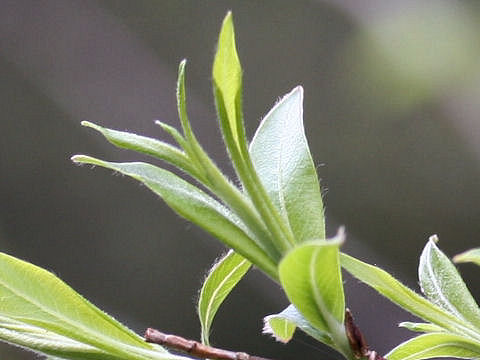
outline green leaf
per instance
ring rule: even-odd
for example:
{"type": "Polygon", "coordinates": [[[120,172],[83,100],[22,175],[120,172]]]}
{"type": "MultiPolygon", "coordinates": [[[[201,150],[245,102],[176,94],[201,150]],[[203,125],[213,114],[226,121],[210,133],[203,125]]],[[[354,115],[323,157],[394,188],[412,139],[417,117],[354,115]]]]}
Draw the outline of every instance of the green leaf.
{"type": "Polygon", "coordinates": [[[441,252],[435,244],[436,236],[432,236],[428,241],[421,255],[418,273],[421,287],[423,292],[428,299],[435,304],[441,307],[456,317],[465,322],[469,322],[480,329],[480,310],[476,302],[470,293],[458,272],[447,256],[441,252]]]}
{"type": "Polygon", "coordinates": [[[399,324],[399,327],[403,327],[406,328],[411,331],[418,332],[443,332],[446,330],[441,327],[434,324],[428,323],[403,322],[399,324]]]}
{"type": "MultiPolygon", "coordinates": [[[[1,333],[0,337],[9,342],[47,352],[49,346],[62,343],[66,353],[71,353],[76,346],[79,352],[98,354],[97,359],[112,359],[116,357],[127,360],[156,359],[181,359],[165,352],[162,348],[153,346],[87,301],[62,281],[51,273],[34,265],[5,254],[0,253],[0,297],[1,301],[0,314],[1,318],[0,325],[1,333]],[[43,340],[45,348],[41,350],[40,347],[43,340]],[[36,329],[42,329],[43,333],[39,333],[36,329]]],[[[57,356],[64,357],[61,348],[57,356]]]]}
{"type": "Polygon", "coordinates": [[[457,263],[462,263],[471,262],[477,264],[475,265],[480,265],[480,248],[475,248],[462,253],[457,255],[453,258],[453,261],[457,263]]]}
{"type": "Polygon", "coordinates": [[[26,324],[4,317],[0,317],[0,340],[47,355],[58,356],[62,356],[63,358],[85,360],[90,359],[95,360],[99,359],[110,360],[119,360],[118,356],[113,356],[94,347],[75,341],[71,339],[46,330],[40,327],[26,324]]]}
{"type": "Polygon", "coordinates": [[[464,337],[452,334],[444,333],[432,333],[419,336],[401,344],[384,356],[389,360],[417,360],[430,358],[447,357],[471,359],[480,357],[480,343],[476,342],[464,337]]]}
{"type": "Polygon", "coordinates": [[[131,150],[152,156],[158,158],[178,167],[178,168],[195,178],[201,178],[201,176],[190,160],[181,150],[171,145],[155,139],[126,132],[109,129],[100,126],[87,121],[83,121],[82,125],[89,127],[98,131],[112,144],[120,148],[131,150]]]}
{"type": "Polygon", "coordinates": [[[141,182],[158,195],[175,211],[188,220],[198,225],[216,237],[274,278],[278,277],[276,266],[261,247],[248,235],[249,231],[235,215],[217,201],[196,187],[168,171],[149,164],[139,162],[129,163],[118,163],[108,162],[86,156],[77,155],[71,159],[75,162],[101,166],[129,176],[141,182]]]}
{"type": "Polygon", "coordinates": [[[201,335],[202,343],[209,345],[209,335],[212,322],[219,308],[225,299],[247,272],[251,265],[249,261],[231,250],[213,266],[205,280],[201,289],[198,304],[198,313],[201,325],[201,335]]]}
{"type": "Polygon", "coordinates": [[[250,154],[256,171],[273,202],[285,220],[290,226],[297,242],[325,238],[325,228],[322,198],[316,171],[309,149],[303,126],[303,88],[298,86],[280,100],[265,117],[261,123],[250,145],[250,154]]]}
{"type": "Polygon", "coordinates": [[[342,253],[341,258],[342,266],[351,274],[355,277],[373,288],[381,294],[404,309],[421,318],[453,332],[465,334],[473,338],[480,339],[480,336],[472,325],[457,318],[413,291],[401,283],[385,271],[375,266],[366,263],[342,253]]]}
{"type": "Polygon", "coordinates": [[[279,342],[286,343],[291,340],[297,327],[314,338],[332,347],[333,343],[329,335],[313,327],[297,310],[294,305],[290,305],[280,313],[269,315],[264,318],[264,324],[263,333],[271,335],[279,342]]]}
{"type": "Polygon", "coordinates": [[[229,12],[224,19],[220,33],[213,68],[213,79],[217,105],[223,107],[225,112],[221,118],[222,125],[230,134],[238,149],[242,147],[241,143],[246,141],[244,131],[244,127],[241,112],[242,80],[242,71],[236,48],[233,21],[231,12],[229,12]]]}
{"type": "Polygon", "coordinates": [[[321,240],[304,243],[297,246],[286,255],[279,264],[279,275],[282,286],[289,300],[305,318],[309,322],[317,329],[330,335],[336,348],[346,355],[350,350],[346,337],[344,327],[345,302],[339,257],[339,247],[343,241],[343,234],[339,234],[335,239],[327,241],[321,240]]]}

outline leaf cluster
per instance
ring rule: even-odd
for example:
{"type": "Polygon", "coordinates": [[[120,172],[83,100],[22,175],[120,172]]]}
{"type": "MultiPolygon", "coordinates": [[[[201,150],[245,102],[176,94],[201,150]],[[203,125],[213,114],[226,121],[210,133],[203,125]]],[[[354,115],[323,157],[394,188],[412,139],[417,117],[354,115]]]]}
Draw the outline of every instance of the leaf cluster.
{"type": "MultiPolygon", "coordinates": [[[[299,86],[283,97],[264,117],[251,141],[246,138],[242,108],[242,70],[236,48],[232,16],[229,12],[224,20],[220,33],[213,68],[213,87],[219,127],[237,177],[234,182],[226,177],[199,143],[192,128],[187,112],[185,85],[185,60],[179,66],[176,98],[181,130],[157,121],[158,125],[174,140],[175,145],[141,135],[110,129],[88,122],[81,123],[97,131],[115,146],[145,154],[173,165],[183,173],[184,177],[152,164],[143,162],[111,162],[84,155],[72,156],[74,163],[96,165],[128,176],[144,184],[177,213],[222,241],[230,250],[212,267],[201,288],[198,305],[202,344],[208,345],[211,326],[217,311],[227,296],[253,265],[281,286],[290,302],[288,308],[264,318],[264,331],[285,344],[292,338],[297,328],[336,350],[349,360],[361,357],[352,344],[352,337],[345,325],[346,308],[342,275],[343,268],[393,302],[422,319],[422,323],[403,323],[399,325],[421,334],[397,346],[385,356],[390,360],[442,357],[480,358],[480,310],[451,261],[438,249],[435,236],[429,240],[420,258],[419,279],[424,297],[406,287],[385,271],[341,252],[345,236],[342,228],[333,239],[326,239],[324,211],[320,186],[303,127],[303,89],[299,86]]],[[[170,353],[163,347],[150,344],[84,299],[54,275],[33,265],[4,254],[0,254],[0,339],[58,359],[166,359],[187,359],[170,353]]],[[[480,251],[476,249],[456,256],[455,261],[480,263],[480,251]]]]}

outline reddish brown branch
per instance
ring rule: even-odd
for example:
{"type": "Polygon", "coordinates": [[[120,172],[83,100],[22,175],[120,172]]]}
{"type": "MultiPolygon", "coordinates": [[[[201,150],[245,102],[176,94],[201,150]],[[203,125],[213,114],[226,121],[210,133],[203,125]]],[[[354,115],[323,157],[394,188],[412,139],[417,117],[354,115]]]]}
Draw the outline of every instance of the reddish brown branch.
{"type": "Polygon", "coordinates": [[[236,352],[220,349],[205,345],[193,340],[189,340],[179,336],[165,334],[155,329],[148,328],[145,333],[145,340],[148,342],[163,345],[169,348],[185,352],[195,357],[203,359],[232,360],[270,360],[265,358],[249,355],[243,352],[236,352]]]}
{"type": "Polygon", "coordinates": [[[368,345],[362,333],[353,321],[353,317],[349,309],[347,307],[345,314],[345,328],[347,337],[349,341],[350,347],[354,355],[357,359],[366,358],[369,360],[387,360],[376,352],[377,351],[370,350],[368,345]]]}

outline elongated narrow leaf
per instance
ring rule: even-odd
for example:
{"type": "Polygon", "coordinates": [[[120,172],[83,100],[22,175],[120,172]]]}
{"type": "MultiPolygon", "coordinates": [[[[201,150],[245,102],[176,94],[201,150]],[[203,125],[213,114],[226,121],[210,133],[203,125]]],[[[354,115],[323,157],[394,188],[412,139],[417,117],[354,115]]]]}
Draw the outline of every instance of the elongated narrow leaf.
{"type": "Polygon", "coordinates": [[[155,139],[126,132],[106,128],[83,120],[82,125],[89,127],[98,131],[110,142],[114,145],[118,147],[146,154],[163,160],[177,167],[193,177],[198,178],[200,177],[199,173],[191,163],[186,155],[179,149],[171,145],[155,139]]]}
{"type": "MultiPolygon", "coordinates": [[[[0,314],[2,322],[0,338],[19,345],[39,350],[40,340],[49,341],[50,345],[66,338],[71,340],[65,350],[68,354],[79,343],[78,351],[85,354],[93,352],[97,354],[99,359],[112,359],[116,357],[127,360],[156,359],[182,359],[168,353],[161,348],[147,343],[140,337],[91,304],[53,274],[36,266],[0,252],[0,314]],[[44,335],[35,334],[33,328],[40,328],[44,330],[44,335]],[[109,355],[104,357],[99,356],[104,353],[109,355]],[[38,341],[31,342],[35,336],[38,341]]],[[[63,357],[60,353],[61,349],[57,355],[63,357]]]]}
{"type": "Polygon", "coordinates": [[[243,277],[251,266],[251,263],[243,257],[231,250],[213,266],[205,280],[201,289],[198,304],[198,313],[201,325],[201,335],[202,343],[209,345],[209,335],[212,322],[219,308],[228,295],[243,277]]]}
{"type": "Polygon", "coordinates": [[[264,324],[263,333],[271,335],[279,342],[286,343],[291,340],[297,327],[306,333],[319,341],[331,346],[333,343],[328,334],[317,329],[310,324],[297,310],[294,305],[290,305],[280,313],[269,315],[264,318],[264,324]]]}
{"type": "Polygon", "coordinates": [[[461,336],[445,333],[432,333],[422,335],[405,342],[398,346],[388,353],[385,357],[390,360],[419,360],[423,359],[444,357],[457,358],[472,359],[480,357],[480,343],[471,340],[461,336]]]}
{"type": "Polygon", "coordinates": [[[480,248],[475,248],[462,253],[457,255],[453,258],[453,261],[457,263],[463,263],[470,262],[475,263],[475,264],[480,266],[480,248]]]}
{"type": "Polygon", "coordinates": [[[119,360],[118,356],[113,356],[96,348],[73,340],[36,326],[24,324],[24,323],[3,317],[0,317],[0,340],[47,355],[51,355],[51,359],[55,356],[61,356],[68,359],[89,360],[89,359],[96,360],[119,360]]]}
{"type": "Polygon", "coordinates": [[[341,271],[339,260],[339,247],[343,239],[339,239],[327,241],[321,240],[302,244],[297,246],[284,257],[279,266],[279,272],[281,283],[290,301],[307,320],[316,328],[327,333],[335,332],[339,327],[343,327],[345,308],[345,304],[341,271]]]}
{"type": "Polygon", "coordinates": [[[240,220],[226,208],[214,199],[196,187],[168,171],[149,164],[139,162],[131,163],[118,163],[108,162],[85,156],[75,156],[71,159],[78,163],[86,163],[101,166],[129,176],[143,183],[165,201],[175,211],[188,220],[198,225],[241,254],[276,279],[276,266],[261,248],[247,235],[248,231],[240,220]]]}
{"type": "Polygon", "coordinates": [[[403,327],[411,331],[418,332],[426,332],[424,333],[433,332],[443,332],[446,330],[441,327],[437,325],[429,323],[421,323],[407,322],[403,322],[399,324],[399,327],[403,327]]]}
{"type": "Polygon", "coordinates": [[[260,124],[250,145],[250,154],[256,170],[271,199],[290,226],[297,242],[325,238],[325,229],[322,198],[316,171],[309,149],[303,126],[303,87],[296,87],[273,107],[260,124]]]}
{"type": "Polygon", "coordinates": [[[385,271],[375,266],[366,263],[342,253],[341,258],[342,266],[352,275],[373,288],[381,294],[404,309],[421,318],[453,332],[465,334],[478,339],[479,335],[471,324],[463,321],[457,318],[443,309],[424,298],[401,283],[385,271]]]}
{"type": "Polygon", "coordinates": [[[217,107],[223,107],[225,112],[220,112],[222,125],[222,129],[230,132],[232,139],[236,144],[237,148],[241,148],[241,142],[246,141],[244,131],[243,119],[241,117],[242,75],[242,71],[236,48],[232,15],[229,11],[223,22],[219,37],[213,68],[213,80],[217,107]]]}
{"type": "Polygon", "coordinates": [[[466,322],[469,322],[480,329],[480,310],[476,302],[473,298],[455,267],[444,253],[439,250],[434,241],[436,238],[432,237],[428,242],[425,247],[420,258],[419,271],[418,269],[420,283],[422,290],[426,297],[435,304],[441,307],[456,317],[466,322]]]}

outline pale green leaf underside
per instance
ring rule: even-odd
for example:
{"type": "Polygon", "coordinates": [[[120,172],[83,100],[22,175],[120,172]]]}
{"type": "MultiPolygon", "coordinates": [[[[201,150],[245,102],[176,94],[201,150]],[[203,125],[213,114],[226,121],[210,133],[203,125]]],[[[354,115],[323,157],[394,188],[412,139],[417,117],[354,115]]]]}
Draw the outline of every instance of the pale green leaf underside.
{"type": "Polygon", "coordinates": [[[201,325],[201,339],[204,344],[209,344],[209,335],[212,322],[220,306],[228,295],[243,277],[251,266],[251,263],[243,257],[231,250],[213,266],[205,280],[201,289],[198,304],[198,313],[201,325]]]}
{"type": "Polygon", "coordinates": [[[389,360],[418,360],[431,358],[446,357],[471,359],[480,357],[480,343],[468,339],[461,336],[445,333],[432,333],[419,336],[401,344],[384,356],[389,360]]]}
{"type": "Polygon", "coordinates": [[[352,275],[373,288],[388,299],[415,315],[425,320],[456,333],[462,333],[478,339],[479,335],[471,324],[463,322],[441,308],[427,300],[404,285],[397,280],[387,272],[375,266],[366,263],[342,253],[341,258],[342,266],[352,275]]]}
{"type": "Polygon", "coordinates": [[[303,91],[302,87],[297,87],[279,101],[265,117],[261,123],[250,145],[250,154],[259,177],[272,200],[285,220],[289,224],[298,243],[309,240],[325,238],[325,229],[322,198],[316,171],[309,149],[303,126],[303,91]]]}
{"type": "Polygon", "coordinates": [[[312,326],[297,310],[294,305],[290,305],[280,313],[269,315],[264,318],[264,324],[263,333],[272,335],[276,340],[285,343],[291,340],[297,327],[306,333],[319,341],[331,346],[333,345],[331,338],[325,333],[312,326]]]}
{"type": "Polygon", "coordinates": [[[438,249],[433,239],[430,239],[424,249],[420,258],[419,271],[418,269],[420,284],[423,292],[428,299],[463,321],[472,323],[476,328],[480,328],[480,310],[476,302],[470,293],[460,275],[454,266],[445,254],[438,249]]]}
{"type": "Polygon", "coordinates": [[[339,327],[343,327],[345,304],[342,279],[339,262],[339,241],[330,241],[321,240],[298,245],[284,257],[279,266],[280,281],[290,301],[307,320],[316,328],[327,333],[337,331],[339,327]]]}
{"type": "Polygon", "coordinates": [[[475,263],[475,264],[480,266],[480,248],[476,248],[464,252],[455,256],[453,259],[454,262],[459,263],[463,263],[470,262],[475,263]]]}
{"type": "Polygon", "coordinates": [[[188,220],[198,225],[213,235],[248,259],[256,264],[273,277],[276,278],[276,266],[261,248],[247,235],[248,231],[240,220],[230,211],[217,201],[196,187],[170,172],[147,163],[136,162],[132,163],[118,163],[108,162],[86,156],[77,155],[71,159],[78,163],[86,163],[101,166],[129,176],[141,182],[158,195],[175,211],[188,220]]]}
{"type": "Polygon", "coordinates": [[[106,128],[83,120],[82,125],[89,127],[99,132],[111,143],[117,147],[134,151],[149,155],[165,161],[177,167],[193,177],[198,178],[199,176],[198,172],[194,167],[184,152],[173,146],[164,142],[151,138],[131,133],[106,128]]]}

